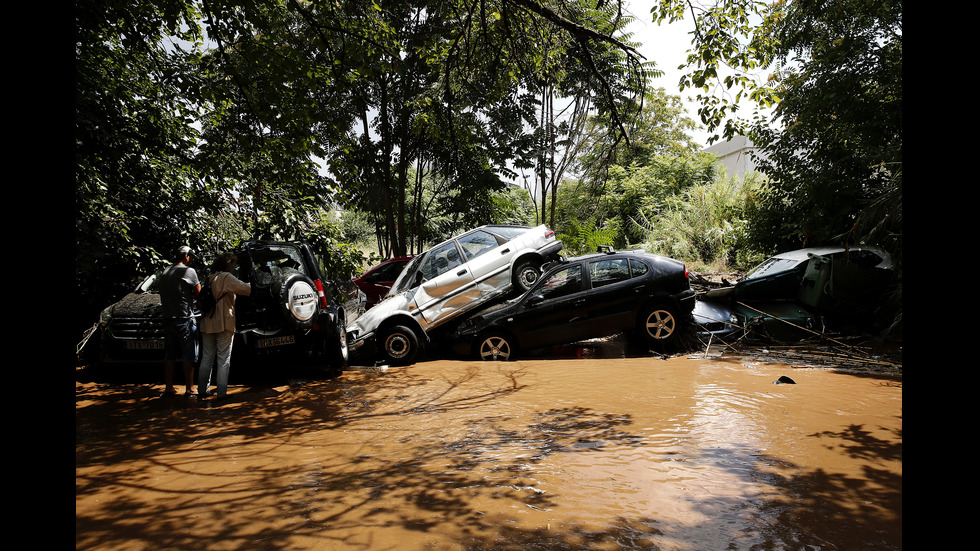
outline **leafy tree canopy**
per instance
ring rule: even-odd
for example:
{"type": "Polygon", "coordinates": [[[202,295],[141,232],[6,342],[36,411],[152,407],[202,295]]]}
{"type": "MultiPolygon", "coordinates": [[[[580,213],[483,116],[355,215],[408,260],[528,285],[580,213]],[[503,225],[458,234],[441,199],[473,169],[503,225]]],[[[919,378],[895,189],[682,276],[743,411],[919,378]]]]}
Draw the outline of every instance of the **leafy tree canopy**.
{"type": "Polygon", "coordinates": [[[497,214],[476,209],[492,203],[508,167],[531,162],[537,153],[533,131],[543,75],[552,75],[559,94],[589,94],[593,106],[608,115],[619,135],[627,136],[630,100],[642,91],[645,70],[631,46],[615,35],[623,25],[618,2],[523,0],[377,2],[373,0],[322,2],[302,0],[239,1],[221,0],[78,1],[76,5],[76,273],[84,318],[132,286],[142,275],[168,262],[174,248],[185,243],[215,253],[247,237],[316,240],[323,254],[354,259],[335,239],[341,229],[324,214],[336,203],[350,204],[371,214],[388,252],[405,252],[421,225],[423,195],[418,184],[429,174],[449,191],[439,203],[476,219],[497,214]]]}
{"type": "Polygon", "coordinates": [[[752,217],[751,234],[772,249],[836,242],[869,241],[888,246],[896,256],[901,256],[902,104],[902,5],[894,0],[787,0],[771,3],[754,0],[717,1],[704,4],[687,0],[662,0],[653,12],[656,21],[691,17],[695,23],[694,39],[681,87],[698,89],[702,106],[698,114],[711,130],[719,130],[727,139],[737,134],[749,135],[761,150],[760,167],[771,179],[771,192],[752,217]],[[748,98],[758,107],[750,120],[738,115],[734,109],[748,98]]]}

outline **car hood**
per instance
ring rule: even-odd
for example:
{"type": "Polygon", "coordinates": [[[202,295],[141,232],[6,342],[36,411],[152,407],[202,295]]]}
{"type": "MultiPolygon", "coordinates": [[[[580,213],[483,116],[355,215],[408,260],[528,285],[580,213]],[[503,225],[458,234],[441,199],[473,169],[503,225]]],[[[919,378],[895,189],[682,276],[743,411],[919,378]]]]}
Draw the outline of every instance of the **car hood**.
{"type": "Polygon", "coordinates": [[[105,311],[113,316],[128,317],[158,317],[162,316],[162,307],[159,293],[129,293],[116,303],[108,307],[105,311]]]}
{"type": "Polygon", "coordinates": [[[414,297],[412,293],[407,292],[388,296],[380,302],[360,315],[354,323],[349,325],[347,329],[347,333],[356,333],[358,337],[375,332],[381,323],[396,313],[401,312],[408,314],[414,309],[414,297]]]}
{"type": "Polygon", "coordinates": [[[501,319],[519,312],[524,308],[521,300],[523,297],[516,298],[493,305],[485,309],[480,310],[470,317],[463,321],[454,333],[454,337],[464,337],[471,336],[484,329],[489,325],[501,319]]]}

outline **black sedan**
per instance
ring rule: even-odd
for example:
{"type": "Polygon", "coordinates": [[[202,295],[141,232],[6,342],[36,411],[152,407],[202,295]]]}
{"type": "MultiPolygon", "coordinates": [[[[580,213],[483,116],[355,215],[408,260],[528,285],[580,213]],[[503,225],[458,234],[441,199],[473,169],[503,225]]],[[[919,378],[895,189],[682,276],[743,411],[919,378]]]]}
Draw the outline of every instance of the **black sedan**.
{"type": "Polygon", "coordinates": [[[455,352],[487,360],[513,360],[520,351],[633,331],[651,344],[663,346],[676,340],[681,320],[693,310],[695,297],[685,265],[676,260],[639,251],[616,251],[602,247],[599,253],[570,259],[555,265],[524,295],[490,310],[484,311],[462,322],[453,335],[455,352]]]}

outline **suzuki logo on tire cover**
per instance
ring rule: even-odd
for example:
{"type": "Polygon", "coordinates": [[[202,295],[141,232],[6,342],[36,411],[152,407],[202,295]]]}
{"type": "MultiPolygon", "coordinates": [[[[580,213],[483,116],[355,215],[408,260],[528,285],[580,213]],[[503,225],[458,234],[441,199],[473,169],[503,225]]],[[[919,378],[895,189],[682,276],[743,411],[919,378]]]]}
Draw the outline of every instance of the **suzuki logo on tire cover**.
{"type": "Polygon", "coordinates": [[[298,319],[302,321],[306,321],[312,318],[316,311],[317,307],[317,296],[313,287],[304,281],[298,281],[289,288],[287,300],[287,304],[290,312],[298,319]]]}

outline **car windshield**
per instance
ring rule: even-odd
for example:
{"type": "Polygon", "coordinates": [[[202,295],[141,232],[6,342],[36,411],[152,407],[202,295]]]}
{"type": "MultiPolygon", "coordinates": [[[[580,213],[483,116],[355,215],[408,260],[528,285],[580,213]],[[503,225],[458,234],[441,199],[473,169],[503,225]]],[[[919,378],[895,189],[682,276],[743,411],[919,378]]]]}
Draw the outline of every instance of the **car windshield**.
{"type": "Polygon", "coordinates": [[[419,266],[426,257],[427,255],[423,254],[415,257],[413,259],[403,270],[391,288],[389,294],[395,294],[410,289],[414,278],[414,274],[419,270],[419,266]]]}
{"type": "Polygon", "coordinates": [[[305,270],[300,251],[296,247],[285,245],[251,246],[248,252],[239,256],[239,273],[242,265],[251,262],[251,272],[254,276],[253,284],[268,285],[278,278],[296,273],[307,275],[305,270]]]}
{"type": "Polygon", "coordinates": [[[790,270],[799,265],[801,261],[798,259],[783,259],[774,257],[766,260],[754,268],[745,275],[742,279],[748,279],[761,277],[790,270]]]}
{"type": "Polygon", "coordinates": [[[162,274],[163,270],[158,270],[158,271],[145,278],[136,289],[136,293],[159,293],[159,276],[162,274]]]}

